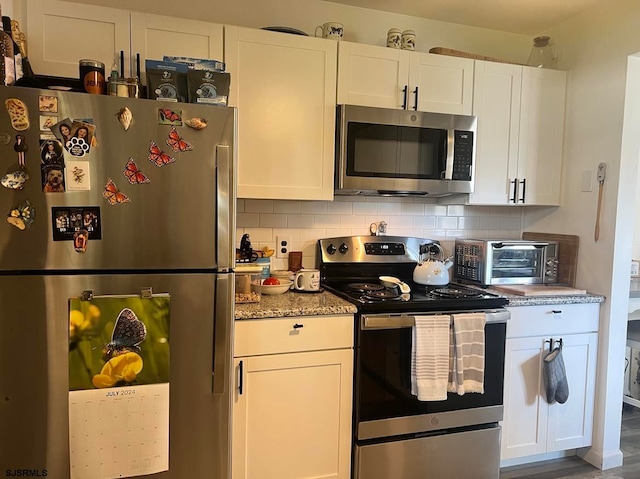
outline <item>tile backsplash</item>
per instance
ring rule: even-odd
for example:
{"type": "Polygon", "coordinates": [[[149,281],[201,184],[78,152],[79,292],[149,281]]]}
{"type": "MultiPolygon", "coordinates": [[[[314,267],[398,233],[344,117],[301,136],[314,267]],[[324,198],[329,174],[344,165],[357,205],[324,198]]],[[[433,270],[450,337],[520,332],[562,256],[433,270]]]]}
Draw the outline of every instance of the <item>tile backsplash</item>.
{"type": "MultiPolygon", "coordinates": [[[[288,235],[291,239],[290,251],[303,251],[303,266],[308,268],[317,266],[316,240],[320,238],[370,234],[370,224],[382,221],[387,222],[387,235],[415,236],[439,240],[447,254],[452,254],[454,238],[505,239],[520,239],[522,224],[522,207],[488,206],[440,205],[433,199],[366,197],[336,197],[335,201],[298,201],[237,199],[236,240],[237,247],[243,234],[249,233],[253,249],[261,249],[266,246],[275,250],[277,235],[288,235]]],[[[271,262],[271,269],[287,269],[287,259],[273,256],[271,262]]]]}

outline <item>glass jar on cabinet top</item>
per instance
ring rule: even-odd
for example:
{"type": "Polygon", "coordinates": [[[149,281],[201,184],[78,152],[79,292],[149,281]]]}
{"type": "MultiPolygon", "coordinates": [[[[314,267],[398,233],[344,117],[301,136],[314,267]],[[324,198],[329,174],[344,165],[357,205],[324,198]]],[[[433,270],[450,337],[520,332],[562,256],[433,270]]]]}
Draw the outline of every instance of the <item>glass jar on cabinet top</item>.
{"type": "Polygon", "coordinates": [[[534,43],[527,61],[527,65],[542,68],[557,68],[558,56],[556,47],[549,36],[540,36],[533,39],[534,43]]]}

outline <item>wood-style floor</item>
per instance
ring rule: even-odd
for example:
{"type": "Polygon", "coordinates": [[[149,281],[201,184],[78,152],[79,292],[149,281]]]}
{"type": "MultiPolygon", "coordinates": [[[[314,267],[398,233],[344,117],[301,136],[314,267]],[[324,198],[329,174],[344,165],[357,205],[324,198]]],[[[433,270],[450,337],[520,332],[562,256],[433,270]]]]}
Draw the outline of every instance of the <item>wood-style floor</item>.
{"type": "Polygon", "coordinates": [[[573,457],[505,468],[501,470],[500,479],[558,479],[562,478],[581,479],[640,479],[640,409],[625,404],[623,411],[623,416],[621,432],[621,449],[624,455],[623,466],[603,471],[596,468],[577,457],[573,457]]]}

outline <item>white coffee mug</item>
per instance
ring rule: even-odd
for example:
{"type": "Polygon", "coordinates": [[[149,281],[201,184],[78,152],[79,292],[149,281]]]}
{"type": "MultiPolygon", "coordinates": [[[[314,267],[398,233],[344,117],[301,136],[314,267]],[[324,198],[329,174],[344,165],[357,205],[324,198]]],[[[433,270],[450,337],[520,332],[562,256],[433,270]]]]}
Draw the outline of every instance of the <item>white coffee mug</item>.
{"type": "Polygon", "coordinates": [[[296,273],[294,283],[294,289],[301,291],[319,291],[320,287],[320,274],[319,270],[315,269],[302,269],[296,273]]]}
{"type": "Polygon", "coordinates": [[[343,24],[336,22],[327,22],[321,26],[317,26],[315,32],[315,36],[318,37],[318,29],[322,30],[321,31],[321,37],[325,38],[337,40],[342,40],[343,36],[344,29],[343,24]]]}

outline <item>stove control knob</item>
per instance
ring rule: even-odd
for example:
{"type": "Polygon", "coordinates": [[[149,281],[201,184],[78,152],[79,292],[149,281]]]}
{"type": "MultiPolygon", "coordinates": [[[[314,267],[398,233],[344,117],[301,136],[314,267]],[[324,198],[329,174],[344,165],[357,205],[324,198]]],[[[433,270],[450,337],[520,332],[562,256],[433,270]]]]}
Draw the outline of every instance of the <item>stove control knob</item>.
{"type": "Polygon", "coordinates": [[[333,244],[334,243],[330,243],[327,248],[327,253],[331,255],[336,254],[334,253],[338,250],[337,249],[333,244]]]}
{"type": "Polygon", "coordinates": [[[346,254],[348,250],[348,246],[344,243],[342,243],[339,248],[339,252],[342,254],[346,254]]]}

